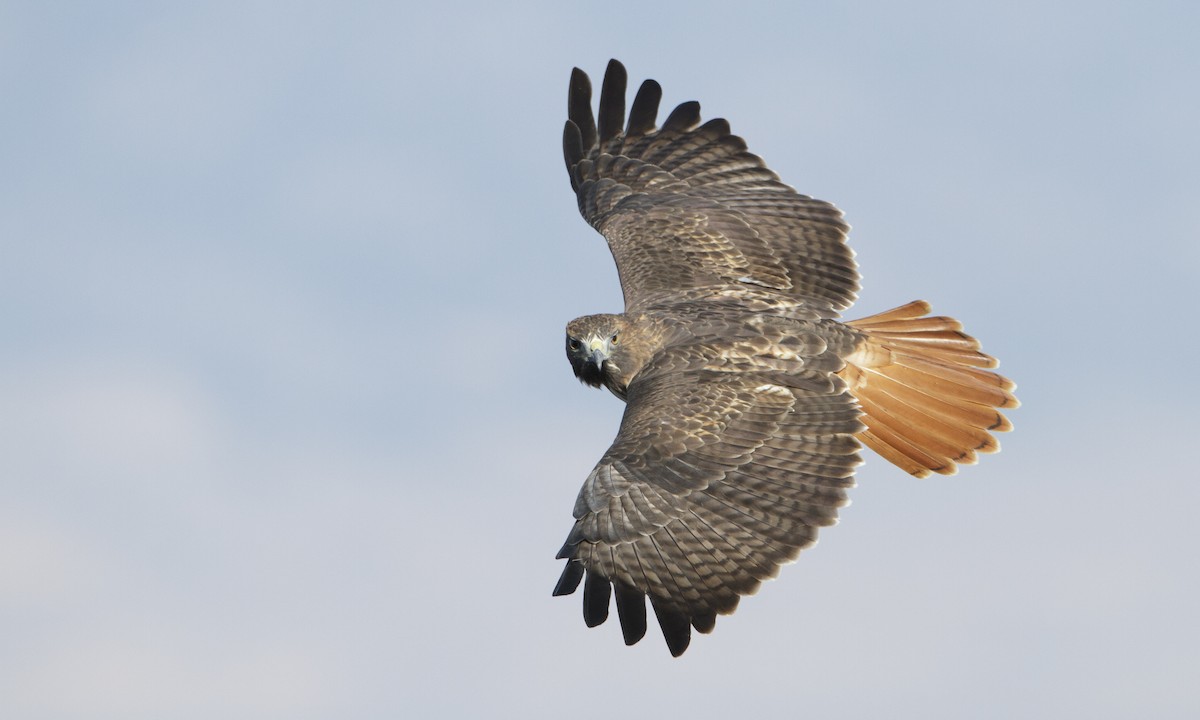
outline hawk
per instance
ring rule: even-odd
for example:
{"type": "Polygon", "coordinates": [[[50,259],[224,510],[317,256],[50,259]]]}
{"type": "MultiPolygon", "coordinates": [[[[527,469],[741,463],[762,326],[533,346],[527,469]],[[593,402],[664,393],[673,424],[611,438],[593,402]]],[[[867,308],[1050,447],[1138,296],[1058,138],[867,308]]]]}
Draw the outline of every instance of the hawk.
{"type": "Polygon", "coordinates": [[[566,327],[566,354],[579,381],[607,389],[627,403],[617,436],[585,481],[574,507],[575,522],[557,558],[568,560],[553,595],[571,594],[583,583],[583,616],[590,628],[605,622],[613,597],[625,641],[631,646],[647,633],[647,598],[672,655],[680,656],[690,644],[692,629],[703,633],[816,540],[818,528],[835,524],[865,445],[912,475],[948,474],[999,447],[992,433],[1012,429],[999,409],[1015,407],[1014,384],[991,370],[998,363],[951,317],[928,316],[931,306],[920,300],[865,319],[843,322],[837,318],[855,300],[859,278],[842,213],[832,204],[803,195],[784,184],[720,118],[701,123],[698,102],[683,102],[656,127],[661,88],[653,79],[642,84],[625,116],[626,69],[614,59],[607,67],[595,118],[591,112],[591,80],[578,67],[572,72],[563,142],[566,165],[581,214],[607,241],[619,273],[626,312],[579,317],[566,327]]]}

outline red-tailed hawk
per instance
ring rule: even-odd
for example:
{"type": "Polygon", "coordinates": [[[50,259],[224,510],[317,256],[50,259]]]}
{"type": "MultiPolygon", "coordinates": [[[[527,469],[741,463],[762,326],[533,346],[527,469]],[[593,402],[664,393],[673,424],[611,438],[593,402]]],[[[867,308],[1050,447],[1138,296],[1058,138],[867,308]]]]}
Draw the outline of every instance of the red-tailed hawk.
{"type": "Polygon", "coordinates": [[[553,594],[571,594],[583,581],[583,615],[588,627],[605,622],[613,594],[626,644],[637,643],[647,630],[647,596],[673,656],[687,649],[693,629],[708,634],[717,620],[815,541],[818,528],[833,524],[848,495],[862,443],[913,475],[950,474],[982,453],[999,450],[992,433],[1012,428],[998,408],[1016,407],[1012,382],[990,370],[998,364],[950,317],[928,317],[929,306],[921,300],[859,321],[841,322],[838,315],[855,300],[859,279],[841,212],[834,205],[799,194],[778,179],[721,118],[701,124],[697,102],[682,103],[656,128],[661,87],[651,79],[642,84],[625,118],[626,70],[614,59],[607,68],[596,119],[592,118],[590,78],[577,68],[571,78],[563,149],[582,217],[606,238],[617,265],[626,312],[578,318],[567,325],[566,353],[579,380],[609,390],[628,403],[616,439],[583,484],[574,508],[575,523],[558,557],[568,561],[553,594]]]}

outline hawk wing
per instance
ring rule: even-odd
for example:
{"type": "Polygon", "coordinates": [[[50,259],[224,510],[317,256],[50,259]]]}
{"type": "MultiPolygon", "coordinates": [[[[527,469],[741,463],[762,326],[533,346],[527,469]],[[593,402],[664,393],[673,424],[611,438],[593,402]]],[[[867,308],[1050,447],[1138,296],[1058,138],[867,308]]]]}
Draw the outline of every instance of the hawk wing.
{"type": "Polygon", "coordinates": [[[655,129],[661,87],[648,79],[638,91],[625,124],[626,70],[616,59],[608,65],[600,97],[598,124],[592,114],[590,80],[582,70],[574,69],[570,84],[569,117],[564,130],[564,157],[582,216],[606,238],[619,271],[627,311],[642,308],[686,291],[701,288],[718,292],[732,288],[769,293],[802,303],[820,317],[834,317],[854,301],[859,279],[853,254],[846,243],[847,225],[834,205],[799,194],[778,179],[721,118],[700,125],[699,103],[683,102],[655,129]]]}
{"type": "MultiPolygon", "coordinates": [[[[862,429],[857,405],[833,371],[841,362],[830,352],[778,371],[738,372],[748,358],[713,359],[712,345],[668,349],[630,383],[627,406],[617,438],[584,483],[574,509],[576,522],[558,557],[569,560],[553,594],[572,594],[586,574],[583,608],[586,624],[594,627],[607,619],[611,591],[615,588],[616,604],[626,644],[638,642],[646,631],[645,597],[649,598],[672,654],[678,657],[689,645],[692,627],[705,634],[713,629],[717,614],[731,614],[742,595],[749,594],[815,540],[818,527],[834,524],[860,460],[854,435],[862,429]]],[[[812,338],[820,352],[823,341],[812,338]]]]}

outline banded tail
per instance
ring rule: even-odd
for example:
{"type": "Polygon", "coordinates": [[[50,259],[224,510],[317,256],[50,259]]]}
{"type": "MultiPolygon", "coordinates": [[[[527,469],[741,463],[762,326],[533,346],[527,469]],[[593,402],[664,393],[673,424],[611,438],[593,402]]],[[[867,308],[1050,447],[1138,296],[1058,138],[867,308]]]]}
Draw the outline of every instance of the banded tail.
{"type": "Polygon", "coordinates": [[[1013,394],[1015,383],[988,369],[998,366],[997,360],[981,352],[979,341],[963,332],[961,324],[950,317],[926,317],[931,308],[922,300],[846,324],[865,334],[865,340],[846,360],[846,366],[839,374],[861,406],[865,428],[857,438],[886,459],[915,476],[924,477],[931,473],[954,474],[959,464],[975,464],[978,453],[998,452],[1000,444],[991,433],[1011,430],[1012,425],[998,409],[1018,407],[1019,403],[1013,394]]]}

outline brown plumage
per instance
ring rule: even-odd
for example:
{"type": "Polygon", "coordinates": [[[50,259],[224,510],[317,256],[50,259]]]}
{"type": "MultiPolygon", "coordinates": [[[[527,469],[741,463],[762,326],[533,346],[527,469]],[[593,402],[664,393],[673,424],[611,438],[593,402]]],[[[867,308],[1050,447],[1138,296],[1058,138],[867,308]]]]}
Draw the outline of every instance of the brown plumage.
{"type": "Polygon", "coordinates": [[[638,642],[647,630],[647,597],[673,656],[686,651],[693,630],[711,632],[717,619],[816,540],[817,528],[833,524],[852,484],[861,442],[913,475],[948,474],[999,447],[991,433],[1012,428],[998,409],[1017,406],[1012,383],[990,370],[997,364],[949,317],[927,317],[929,305],[919,301],[861,320],[841,323],[838,314],[854,301],[859,280],[841,212],[829,203],[798,194],[778,179],[720,119],[701,124],[698,103],[682,103],[655,129],[661,90],[652,79],[642,84],[625,118],[626,69],[614,60],[606,71],[597,118],[592,115],[590,80],[580,69],[572,73],[563,143],[566,164],[582,216],[607,239],[620,275],[626,313],[580,317],[567,326],[566,352],[579,380],[609,390],[628,403],[616,439],[584,483],[574,508],[575,523],[558,557],[568,560],[554,594],[570,594],[583,582],[584,621],[591,627],[606,621],[614,598],[626,644],[638,642]]]}

